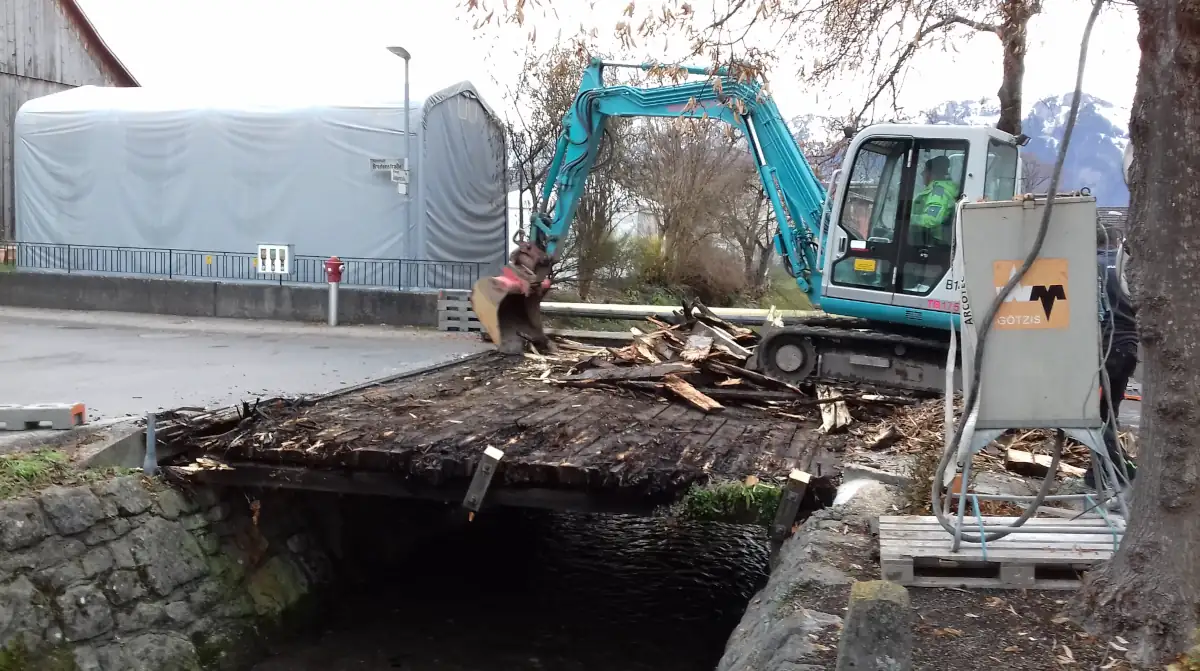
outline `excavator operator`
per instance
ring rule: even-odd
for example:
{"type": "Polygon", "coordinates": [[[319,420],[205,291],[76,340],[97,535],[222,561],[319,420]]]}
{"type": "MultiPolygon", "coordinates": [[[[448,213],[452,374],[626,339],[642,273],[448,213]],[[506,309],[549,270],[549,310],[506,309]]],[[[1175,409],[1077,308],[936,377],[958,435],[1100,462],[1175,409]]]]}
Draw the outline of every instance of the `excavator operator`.
{"type": "Polygon", "coordinates": [[[918,246],[950,246],[951,230],[950,225],[954,210],[954,204],[959,194],[958,187],[949,175],[950,162],[946,156],[941,155],[930,158],[924,163],[923,182],[925,186],[915,197],[912,204],[911,226],[913,243],[918,246]]]}

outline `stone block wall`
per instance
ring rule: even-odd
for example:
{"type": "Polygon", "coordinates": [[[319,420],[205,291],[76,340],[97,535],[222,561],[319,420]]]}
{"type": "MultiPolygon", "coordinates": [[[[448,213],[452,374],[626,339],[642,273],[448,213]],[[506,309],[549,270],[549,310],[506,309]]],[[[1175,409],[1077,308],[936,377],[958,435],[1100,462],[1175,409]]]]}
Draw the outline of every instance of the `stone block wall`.
{"type": "Polygon", "coordinates": [[[215,490],[182,491],[134,474],[87,485],[48,488],[33,496],[0,501],[0,668],[96,671],[161,671],[238,668],[254,653],[246,644],[261,639],[262,629],[292,612],[331,577],[330,555],[306,500],[286,493],[271,493],[258,500],[232,490],[222,498],[215,490]]]}

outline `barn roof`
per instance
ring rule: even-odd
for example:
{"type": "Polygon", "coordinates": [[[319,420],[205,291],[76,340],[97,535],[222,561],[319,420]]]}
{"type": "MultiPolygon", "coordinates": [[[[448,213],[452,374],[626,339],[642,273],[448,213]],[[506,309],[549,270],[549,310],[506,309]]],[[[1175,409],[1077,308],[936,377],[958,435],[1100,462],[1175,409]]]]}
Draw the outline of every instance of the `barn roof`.
{"type": "Polygon", "coordinates": [[[113,75],[118,85],[125,86],[141,86],[132,74],[104,41],[81,7],[76,0],[57,0],[68,17],[77,28],[88,52],[96,55],[113,75]]]}

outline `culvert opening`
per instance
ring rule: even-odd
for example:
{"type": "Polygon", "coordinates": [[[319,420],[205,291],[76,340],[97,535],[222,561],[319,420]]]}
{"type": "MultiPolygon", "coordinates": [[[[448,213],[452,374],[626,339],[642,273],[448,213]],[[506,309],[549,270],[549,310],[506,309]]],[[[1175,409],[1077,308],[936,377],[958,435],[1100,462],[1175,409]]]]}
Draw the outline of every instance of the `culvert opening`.
{"type": "MultiPolygon", "coordinates": [[[[626,515],[576,513],[501,507],[487,508],[472,521],[458,505],[378,497],[302,493],[303,509],[322,511],[308,516],[315,528],[308,535],[327,546],[330,582],[317,588],[317,609],[304,628],[283,632],[269,643],[253,671],[377,671],[603,670],[708,671],[715,668],[751,597],[767,583],[769,539],[763,525],[626,515]]],[[[831,502],[834,485],[823,478],[805,499],[799,520],[831,502]]],[[[265,504],[260,513],[265,521],[272,512],[265,504]]]]}

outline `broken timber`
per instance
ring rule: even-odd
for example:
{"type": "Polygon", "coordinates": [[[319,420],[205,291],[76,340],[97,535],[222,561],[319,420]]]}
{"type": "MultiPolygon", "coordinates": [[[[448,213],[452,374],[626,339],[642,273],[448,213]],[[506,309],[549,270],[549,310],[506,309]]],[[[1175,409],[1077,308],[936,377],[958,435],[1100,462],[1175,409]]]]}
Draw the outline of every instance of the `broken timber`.
{"type": "Polygon", "coordinates": [[[778,561],[778,554],[784,542],[791,532],[811,477],[808,473],[794,468],[789,475],[769,533],[770,540],[769,563],[773,571],[778,561]]]}
{"type": "MultiPolygon", "coordinates": [[[[933,516],[883,516],[879,517],[880,559],[883,578],[907,586],[931,587],[1027,589],[1077,589],[1080,585],[1080,573],[1112,557],[1124,532],[1124,522],[1119,516],[1109,515],[1107,520],[1100,517],[1083,517],[1069,521],[1058,519],[1032,518],[1024,526],[1038,531],[1017,532],[985,544],[962,542],[959,551],[951,552],[952,537],[933,516]],[[1087,527],[1088,533],[1055,532],[1051,529],[1067,527],[1087,527]]],[[[1016,517],[968,517],[964,522],[964,533],[977,534],[980,520],[985,527],[1012,524],[1016,517]]]]}

